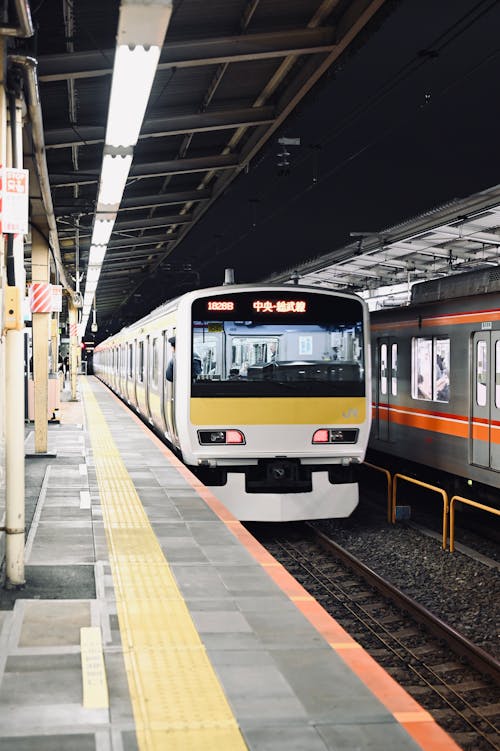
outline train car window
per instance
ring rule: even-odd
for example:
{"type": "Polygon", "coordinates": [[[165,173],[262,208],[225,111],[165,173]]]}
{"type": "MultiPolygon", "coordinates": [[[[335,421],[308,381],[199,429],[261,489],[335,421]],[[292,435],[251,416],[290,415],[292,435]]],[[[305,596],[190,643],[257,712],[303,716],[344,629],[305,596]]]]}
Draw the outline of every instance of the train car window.
{"type": "Polygon", "coordinates": [[[217,299],[201,298],[193,302],[193,323],[192,350],[202,362],[192,384],[192,396],[214,397],[221,396],[255,397],[336,396],[365,396],[363,305],[355,299],[314,294],[310,292],[291,290],[275,300],[271,293],[258,298],[249,292],[218,295],[217,299]]]}
{"type": "Polygon", "coordinates": [[[397,378],[398,356],[398,346],[395,342],[391,346],[391,394],[395,397],[397,394],[397,378]]]}
{"type": "Polygon", "coordinates": [[[138,345],[138,367],[137,378],[138,382],[144,382],[144,341],[140,341],[138,345]]]}
{"type": "Polygon", "coordinates": [[[415,399],[432,400],[432,338],[419,338],[412,339],[412,397],[415,399]]]}
{"type": "Polygon", "coordinates": [[[382,396],[387,394],[387,344],[383,343],[380,347],[380,392],[382,396]]]}
{"type": "Polygon", "coordinates": [[[486,406],[487,400],[487,384],[488,364],[487,343],[484,339],[477,342],[476,359],[476,401],[478,406],[486,406]]]}
{"type": "Polygon", "coordinates": [[[500,342],[498,339],[495,345],[495,405],[497,408],[500,407],[500,342]]]}
{"type": "Polygon", "coordinates": [[[450,352],[450,342],[449,338],[427,337],[417,337],[412,339],[412,397],[416,399],[445,402],[450,402],[450,376],[449,372],[450,352]]]}
{"type": "Polygon", "coordinates": [[[447,338],[434,338],[434,372],[433,397],[436,401],[445,402],[449,402],[450,398],[450,375],[449,371],[450,355],[450,340],[447,338]]]}
{"type": "Polygon", "coordinates": [[[152,386],[157,388],[158,384],[159,364],[159,338],[154,338],[152,345],[152,375],[151,373],[152,381],[152,386]]]}
{"type": "Polygon", "coordinates": [[[129,344],[128,349],[128,375],[129,379],[133,379],[133,344],[129,344]]]}

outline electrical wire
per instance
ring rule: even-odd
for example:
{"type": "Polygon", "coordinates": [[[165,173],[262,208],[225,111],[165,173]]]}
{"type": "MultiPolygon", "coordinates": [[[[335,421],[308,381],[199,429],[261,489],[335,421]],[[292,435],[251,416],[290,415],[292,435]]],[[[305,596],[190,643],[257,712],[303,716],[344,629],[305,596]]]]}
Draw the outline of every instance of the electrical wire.
{"type": "MultiPolygon", "coordinates": [[[[499,0],[481,0],[477,4],[432,41],[425,50],[406,63],[393,75],[389,81],[383,84],[369,100],[350,112],[335,130],[315,146],[321,148],[335,140],[349,127],[375,106],[379,105],[392,91],[406,81],[430,61],[439,57],[444,50],[466,32],[470,30],[474,24],[499,4],[499,0]]],[[[401,118],[389,128],[340,161],[328,171],[316,177],[315,181],[301,188],[279,206],[260,220],[259,226],[268,222],[284,211],[293,203],[341,170],[349,163],[354,161],[365,152],[372,148],[414,117],[414,110],[401,118]]],[[[437,95],[433,94],[433,102],[444,95],[497,56],[500,51],[499,47],[477,64],[445,87],[437,95]]],[[[208,261],[200,263],[199,268],[204,268],[212,262],[214,257],[223,256],[244,240],[255,231],[255,224],[250,228],[242,233],[223,248],[217,247],[205,256],[208,261]]],[[[261,204],[269,194],[276,195],[276,181],[267,181],[267,190],[258,197],[261,204]]],[[[309,154],[295,159],[295,165],[299,166],[310,158],[309,154]]],[[[429,103],[419,105],[417,111],[429,106],[429,103]]]]}

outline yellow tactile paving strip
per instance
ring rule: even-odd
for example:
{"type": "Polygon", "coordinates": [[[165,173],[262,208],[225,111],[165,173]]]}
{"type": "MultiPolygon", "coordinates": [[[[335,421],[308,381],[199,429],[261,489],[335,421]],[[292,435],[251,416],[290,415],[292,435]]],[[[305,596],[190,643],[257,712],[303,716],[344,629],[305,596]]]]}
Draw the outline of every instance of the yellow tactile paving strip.
{"type": "Polygon", "coordinates": [[[135,720],[138,745],[141,751],[239,751],[247,748],[173,576],[96,400],[88,384],[81,378],[81,384],[87,416],[87,424],[93,452],[111,564],[123,650],[135,720]]]}

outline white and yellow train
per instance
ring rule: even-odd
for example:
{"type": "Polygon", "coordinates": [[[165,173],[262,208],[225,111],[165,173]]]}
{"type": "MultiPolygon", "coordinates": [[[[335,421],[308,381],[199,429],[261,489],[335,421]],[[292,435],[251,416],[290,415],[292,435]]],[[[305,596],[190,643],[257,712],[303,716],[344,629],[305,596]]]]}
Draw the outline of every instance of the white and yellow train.
{"type": "Polygon", "coordinates": [[[295,285],[272,286],[228,285],[190,292],[165,304],[97,346],[94,355],[94,373],[147,421],[239,520],[281,521],[349,516],[358,503],[358,485],[353,479],[352,465],[363,461],[370,431],[371,403],[369,325],[366,304],[354,295],[295,285]]]}

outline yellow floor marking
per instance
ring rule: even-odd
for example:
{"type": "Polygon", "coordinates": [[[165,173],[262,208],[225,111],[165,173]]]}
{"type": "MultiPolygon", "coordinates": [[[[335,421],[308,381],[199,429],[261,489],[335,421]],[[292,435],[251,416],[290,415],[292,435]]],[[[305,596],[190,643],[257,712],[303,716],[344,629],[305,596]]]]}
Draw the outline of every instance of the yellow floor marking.
{"type": "Polygon", "coordinates": [[[125,662],[140,751],[244,751],[247,747],[166,560],[89,384],[82,377],[81,381],[107,539],[125,662]]]}
{"type": "Polygon", "coordinates": [[[101,632],[99,627],[82,627],[80,631],[83,695],[83,706],[86,708],[109,708],[109,703],[108,691],[102,647],[101,632]]]}

